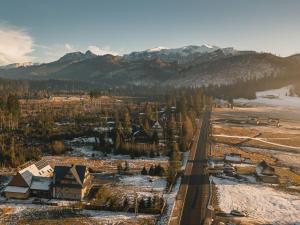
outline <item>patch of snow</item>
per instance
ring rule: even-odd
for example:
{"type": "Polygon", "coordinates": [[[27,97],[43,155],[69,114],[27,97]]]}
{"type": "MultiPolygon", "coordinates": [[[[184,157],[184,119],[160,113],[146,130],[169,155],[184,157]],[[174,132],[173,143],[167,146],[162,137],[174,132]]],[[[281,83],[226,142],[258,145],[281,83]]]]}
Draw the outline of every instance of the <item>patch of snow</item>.
{"type": "Polygon", "coordinates": [[[168,222],[169,218],[172,213],[173,207],[174,207],[175,199],[177,195],[181,182],[181,178],[179,178],[176,183],[174,187],[173,186],[173,190],[169,193],[164,194],[163,196],[166,200],[167,204],[167,209],[165,213],[160,217],[157,224],[159,225],[163,225],[168,224],[168,222]]]}
{"type": "Polygon", "coordinates": [[[143,190],[146,189],[150,189],[156,191],[164,191],[166,187],[167,183],[166,178],[162,177],[151,176],[138,175],[134,176],[123,176],[120,178],[120,182],[124,185],[132,185],[140,187],[138,188],[143,190]]]}
{"type": "Polygon", "coordinates": [[[4,192],[17,193],[26,193],[29,189],[29,187],[23,187],[11,186],[7,186],[4,190],[4,192]]]}
{"type": "Polygon", "coordinates": [[[151,215],[138,214],[136,218],[135,213],[117,212],[106,211],[90,210],[82,210],[81,213],[82,214],[86,216],[92,217],[92,218],[102,222],[100,223],[103,224],[117,224],[122,223],[128,220],[131,220],[136,221],[137,219],[148,218],[152,218],[155,216],[151,215]]]}
{"type": "Polygon", "coordinates": [[[277,225],[290,224],[294,224],[300,221],[300,196],[290,194],[280,191],[268,186],[253,184],[242,183],[236,180],[228,179],[224,179],[212,176],[213,182],[216,186],[219,204],[221,210],[229,213],[232,210],[244,211],[248,212],[249,216],[255,219],[261,220],[267,223],[271,223],[277,225]]]}
{"type": "Polygon", "coordinates": [[[168,48],[160,46],[146,50],[148,52],[157,52],[163,50],[168,49],[168,48]]]}
{"type": "Polygon", "coordinates": [[[240,103],[261,104],[263,105],[276,106],[286,107],[296,109],[300,109],[300,97],[295,97],[289,96],[289,91],[290,93],[291,86],[288,86],[278,89],[269,90],[256,93],[256,99],[252,100],[242,99],[236,99],[233,101],[240,103]]]}

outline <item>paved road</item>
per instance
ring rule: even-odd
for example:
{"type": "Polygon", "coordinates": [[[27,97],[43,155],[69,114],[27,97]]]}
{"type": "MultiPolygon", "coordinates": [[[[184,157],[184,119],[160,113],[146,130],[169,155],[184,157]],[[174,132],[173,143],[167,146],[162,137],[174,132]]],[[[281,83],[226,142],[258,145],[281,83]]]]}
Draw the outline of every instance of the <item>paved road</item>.
{"type": "Polygon", "coordinates": [[[194,157],[194,159],[189,161],[191,165],[190,169],[187,168],[186,175],[182,181],[187,183],[187,189],[186,198],[184,204],[180,225],[203,225],[206,215],[206,210],[209,192],[209,179],[205,169],[208,154],[207,149],[207,140],[209,132],[209,123],[211,111],[205,111],[203,116],[203,120],[199,139],[196,151],[194,157]]]}

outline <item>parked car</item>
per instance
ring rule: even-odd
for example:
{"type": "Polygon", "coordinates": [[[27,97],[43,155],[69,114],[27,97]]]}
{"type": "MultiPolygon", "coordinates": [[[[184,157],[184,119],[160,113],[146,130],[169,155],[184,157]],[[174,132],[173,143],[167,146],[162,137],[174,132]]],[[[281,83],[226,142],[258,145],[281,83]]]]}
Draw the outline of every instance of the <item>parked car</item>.
{"type": "Polygon", "coordinates": [[[40,200],[42,199],[36,198],[34,200],[33,198],[32,204],[45,204],[44,201],[40,200]]]}

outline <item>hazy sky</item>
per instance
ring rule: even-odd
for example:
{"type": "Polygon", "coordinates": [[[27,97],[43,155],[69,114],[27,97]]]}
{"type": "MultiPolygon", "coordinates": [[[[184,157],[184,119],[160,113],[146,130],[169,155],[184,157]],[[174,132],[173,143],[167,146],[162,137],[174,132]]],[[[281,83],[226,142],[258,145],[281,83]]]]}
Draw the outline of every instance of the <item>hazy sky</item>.
{"type": "Polygon", "coordinates": [[[270,52],[283,56],[300,52],[300,0],[209,0],[205,1],[197,0],[53,0],[46,1],[42,0],[0,0],[0,64],[27,61],[35,61],[42,62],[55,60],[67,52],[76,51],[84,51],[90,49],[99,54],[111,53],[116,54],[123,54],[133,51],[142,50],[158,46],[171,47],[179,47],[192,44],[196,45],[211,44],[223,47],[234,47],[238,49],[245,49],[270,52]]]}

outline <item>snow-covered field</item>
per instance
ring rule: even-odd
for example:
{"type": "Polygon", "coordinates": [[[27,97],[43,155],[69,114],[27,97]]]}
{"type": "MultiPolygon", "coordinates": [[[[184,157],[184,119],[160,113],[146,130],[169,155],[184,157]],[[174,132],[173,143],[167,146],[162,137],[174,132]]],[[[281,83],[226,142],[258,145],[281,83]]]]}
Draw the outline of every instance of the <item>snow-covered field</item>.
{"type": "MultiPolygon", "coordinates": [[[[131,159],[131,155],[120,155],[108,154],[104,155],[101,151],[94,150],[94,145],[96,142],[96,139],[93,137],[78,137],[80,138],[75,138],[71,141],[67,141],[66,144],[72,147],[73,151],[68,152],[68,155],[75,156],[82,156],[86,158],[101,159],[122,160],[127,160],[131,159]]],[[[153,160],[154,159],[169,161],[169,157],[165,156],[157,156],[152,158],[147,156],[143,156],[141,157],[137,157],[137,159],[145,160],[149,159],[153,160]]],[[[100,139],[97,139],[98,143],[100,139]]]]}
{"type": "Polygon", "coordinates": [[[252,100],[242,99],[236,99],[235,102],[242,103],[256,103],[264,105],[277,106],[299,109],[300,109],[300,97],[295,97],[289,96],[289,91],[291,87],[292,86],[287,86],[282,88],[278,89],[269,90],[256,93],[256,99],[252,100]]]}
{"type": "Polygon", "coordinates": [[[120,178],[120,182],[122,185],[129,186],[134,186],[138,187],[139,190],[159,191],[163,192],[165,190],[167,183],[166,178],[162,177],[138,175],[134,176],[123,176],[120,178]]]}
{"type": "MultiPolygon", "coordinates": [[[[155,219],[155,215],[150,215],[138,214],[136,217],[134,213],[118,212],[105,211],[95,210],[82,210],[77,213],[77,216],[82,216],[90,218],[94,220],[99,224],[119,224],[126,221],[126,222],[130,222],[130,224],[138,224],[138,222],[142,219],[150,219],[154,221],[155,219]]],[[[15,217],[20,218],[22,218],[23,213],[29,214],[38,212],[47,211],[58,207],[56,207],[44,205],[38,205],[27,203],[3,203],[5,204],[0,204],[0,209],[9,208],[13,210],[12,213],[15,217]]],[[[1,219],[0,222],[1,224],[1,219]]]]}
{"type": "Polygon", "coordinates": [[[151,218],[155,217],[152,215],[148,215],[140,214],[137,216],[136,217],[134,213],[118,212],[105,211],[87,210],[82,210],[81,214],[85,215],[86,216],[91,217],[97,221],[97,222],[101,222],[101,224],[123,224],[121,223],[127,221],[131,221],[133,222],[138,220],[139,219],[144,219],[151,218]]]}
{"type": "Polygon", "coordinates": [[[269,223],[277,225],[285,225],[300,224],[300,196],[287,193],[277,190],[270,186],[242,182],[235,179],[225,179],[216,177],[212,177],[213,182],[216,186],[217,190],[218,203],[221,210],[229,213],[232,210],[247,211],[250,217],[264,223],[269,223]]]}

